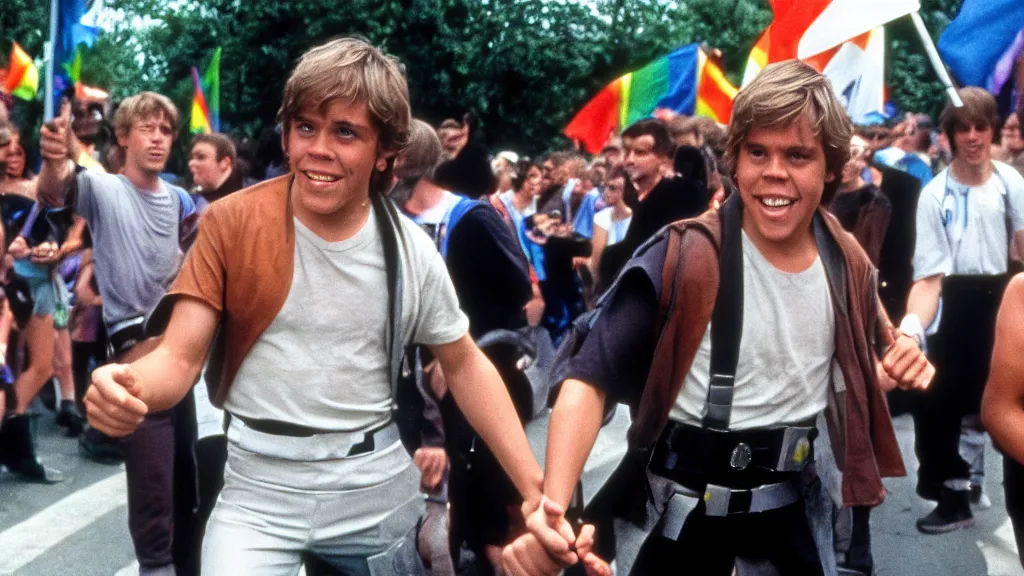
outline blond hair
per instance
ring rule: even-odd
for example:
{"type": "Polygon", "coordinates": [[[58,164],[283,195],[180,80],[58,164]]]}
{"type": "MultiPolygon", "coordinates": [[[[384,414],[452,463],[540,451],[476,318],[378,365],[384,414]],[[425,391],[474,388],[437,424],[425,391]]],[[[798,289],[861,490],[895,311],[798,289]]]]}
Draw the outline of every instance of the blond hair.
{"type": "Polygon", "coordinates": [[[165,96],[154,92],[145,91],[132,96],[124,100],[120,105],[115,115],[114,122],[115,131],[118,137],[127,137],[135,123],[146,118],[163,115],[170,121],[172,132],[176,133],[178,128],[179,113],[173,102],[165,96]]]}
{"type": "Polygon", "coordinates": [[[348,37],[337,39],[311,49],[301,56],[285,86],[282,104],[277,117],[286,135],[290,129],[290,123],[305,106],[321,107],[336,99],[357,103],[366,102],[371,120],[379,133],[379,151],[388,155],[387,167],[384,172],[375,171],[371,177],[370,192],[386,193],[390,185],[395,155],[406,146],[409,140],[410,108],[407,82],[399,63],[362,39],[348,37]]]}
{"type": "Polygon", "coordinates": [[[815,136],[820,139],[824,151],[827,173],[834,176],[832,182],[825,182],[823,201],[833,196],[839,185],[841,172],[849,157],[853,126],[845,110],[835,95],[827,78],[805,63],[793,59],[768,66],[746,87],[739,92],[734,102],[726,147],[726,157],[732,179],[736,181],[736,165],[742,146],[753,127],[777,127],[791,122],[802,116],[806,118],[815,136]]]}

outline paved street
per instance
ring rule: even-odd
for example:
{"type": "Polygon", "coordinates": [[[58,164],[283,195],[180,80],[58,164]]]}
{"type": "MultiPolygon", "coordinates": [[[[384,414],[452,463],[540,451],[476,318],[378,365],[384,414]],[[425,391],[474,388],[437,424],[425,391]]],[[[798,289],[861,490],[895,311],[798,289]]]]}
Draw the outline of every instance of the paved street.
{"type": "MultiPolygon", "coordinates": [[[[95,464],[79,458],[75,441],[61,437],[51,414],[41,420],[41,451],[47,464],[67,472],[70,480],[57,486],[39,486],[16,483],[7,472],[0,473],[0,575],[51,576],[127,576],[134,573],[132,549],[126,526],[124,474],[121,467],[95,464]]],[[[1024,576],[1017,556],[1011,527],[1003,509],[1000,460],[995,452],[989,450],[987,490],[993,502],[993,509],[978,512],[978,524],[971,529],[940,536],[924,536],[917,532],[913,521],[930,510],[931,504],[914,496],[912,478],[888,479],[889,499],[873,514],[872,522],[878,576],[1024,576]]],[[[907,416],[895,420],[909,470],[914,470],[912,424],[907,416]]]]}

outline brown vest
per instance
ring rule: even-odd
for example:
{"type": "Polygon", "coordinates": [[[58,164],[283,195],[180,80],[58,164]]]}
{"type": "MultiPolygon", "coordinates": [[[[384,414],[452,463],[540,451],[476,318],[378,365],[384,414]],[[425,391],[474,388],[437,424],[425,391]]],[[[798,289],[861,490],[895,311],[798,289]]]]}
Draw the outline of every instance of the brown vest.
{"type": "MultiPolygon", "coordinates": [[[[889,413],[885,394],[879,386],[875,370],[877,351],[893,343],[895,331],[877,298],[877,273],[853,236],[843,230],[837,220],[822,209],[818,209],[831,241],[830,254],[821,253],[831,283],[845,279],[845,286],[832,285],[831,295],[835,319],[835,359],[843,377],[832,386],[826,416],[833,450],[843,476],[843,497],[845,504],[875,506],[883,501],[885,493],[881,476],[902,476],[906,474],[889,413]]],[[[651,368],[629,436],[632,446],[650,446],[657,440],[668,421],[670,409],[681,389],[711,318],[719,283],[720,218],[718,212],[710,211],[695,219],[676,222],[667,229],[668,245],[661,281],[661,294],[673,294],[676,300],[672,313],[658,339],[651,368]]],[[[667,311],[670,298],[661,297],[661,318],[667,311]]]]}

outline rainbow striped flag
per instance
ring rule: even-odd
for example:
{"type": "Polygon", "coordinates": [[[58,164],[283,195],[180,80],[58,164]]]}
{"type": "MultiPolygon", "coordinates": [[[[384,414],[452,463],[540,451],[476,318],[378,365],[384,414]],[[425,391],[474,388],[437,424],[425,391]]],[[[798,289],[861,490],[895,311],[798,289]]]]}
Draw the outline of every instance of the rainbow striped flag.
{"type": "Polygon", "coordinates": [[[203,133],[219,132],[220,128],[219,122],[220,112],[219,99],[220,89],[219,73],[222,48],[218,47],[215,51],[210,63],[201,79],[196,67],[191,67],[194,87],[194,96],[192,104],[190,122],[190,133],[194,134],[203,133]]]}
{"type": "Polygon", "coordinates": [[[38,91],[39,77],[38,70],[29,55],[15,41],[12,48],[4,87],[5,91],[15,97],[25,100],[30,100],[34,99],[38,91]]]}
{"type": "Polygon", "coordinates": [[[581,109],[563,131],[568,138],[581,142],[588,152],[597,154],[613,134],[622,130],[638,120],[652,116],[657,109],[667,109],[680,114],[705,116],[723,124],[728,123],[737,89],[726,79],[721,69],[694,43],[677,49],[669,54],[617,79],[603,89],[581,109]]]}

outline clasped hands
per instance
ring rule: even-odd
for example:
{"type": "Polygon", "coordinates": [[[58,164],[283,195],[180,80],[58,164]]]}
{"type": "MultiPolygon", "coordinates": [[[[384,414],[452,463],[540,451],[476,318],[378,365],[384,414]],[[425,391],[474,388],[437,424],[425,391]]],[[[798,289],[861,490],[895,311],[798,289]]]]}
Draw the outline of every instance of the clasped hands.
{"type": "Polygon", "coordinates": [[[555,576],[567,567],[582,561],[588,576],[612,576],[610,566],[593,552],[594,540],[594,525],[586,525],[582,527],[578,536],[574,533],[571,523],[565,518],[565,508],[544,496],[539,503],[524,502],[522,511],[526,521],[527,532],[505,547],[502,556],[504,574],[512,576],[555,576]]]}

